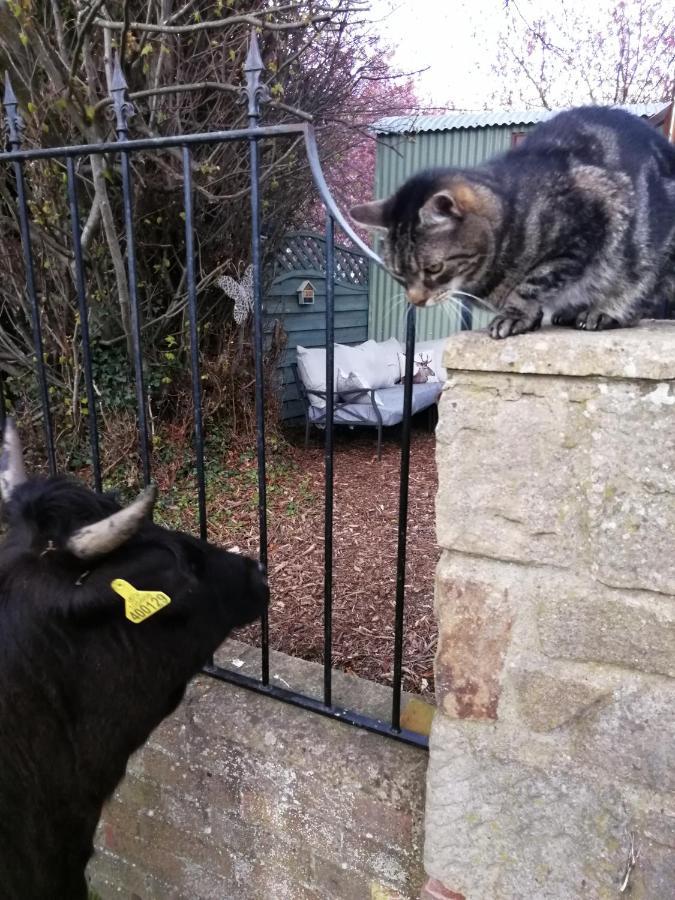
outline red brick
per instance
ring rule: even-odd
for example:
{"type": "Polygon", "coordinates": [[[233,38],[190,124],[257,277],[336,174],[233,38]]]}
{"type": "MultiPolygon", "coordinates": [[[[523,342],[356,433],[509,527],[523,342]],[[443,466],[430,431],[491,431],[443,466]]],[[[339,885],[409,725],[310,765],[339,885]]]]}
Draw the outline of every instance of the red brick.
{"type": "Polygon", "coordinates": [[[465,896],[461,893],[453,891],[447,888],[439,881],[433,878],[429,878],[422,890],[421,896],[420,900],[466,900],[465,896]]]}

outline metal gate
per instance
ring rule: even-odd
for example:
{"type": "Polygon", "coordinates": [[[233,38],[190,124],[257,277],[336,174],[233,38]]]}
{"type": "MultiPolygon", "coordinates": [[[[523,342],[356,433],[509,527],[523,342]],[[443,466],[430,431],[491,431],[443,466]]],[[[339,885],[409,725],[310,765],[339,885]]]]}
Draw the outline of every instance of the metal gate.
{"type": "MultiPolygon", "coordinates": [[[[250,161],[250,205],[252,221],[252,255],[254,298],[254,333],[256,392],[258,512],[261,563],[267,568],[267,523],[263,355],[262,254],[261,250],[259,152],[260,142],[291,135],[302,138],[313,179],[326,210],[325,229],[325,329],[327,398],[325,450],[324,625],[323,698],[319,700],[270,683],[269,648],[269,625],[267,613],[261,622],[261,679],[255,679],[212,664],[205,669],[213,677],[411,744],[427,746],[426,738],[401,727],[401,705],[409,460],[415,325],[415,309],[410,307],[407,314],[405,395],[400,476],[392,711],[390,721],[382,721],[332,703],[333,446],[333,366],[335,331],[335,283],[339,274],[334,237],[336,223],[363,255],[380,264],[378,256],[359,238],[335,204],[322,173],[314,130],[307,121],[271,126],[260,126],[260,105],[266,98],[260,75],[264,68],[253,30],[244,67],[243,99],[247,102],[248,128],[130,140],[127,121],[132,110],[119,60],[115,61],[111,92],[117,141],[21,151],[21,115],[8,75],[5,79],[4,109],[9,151],[0,155],[0,163],[13,166],[36,363],[36,370],[49,470],[56,473],[55,439],[40,321],[40,306],[36,284],[29,209],[24,178],[24,164],[42,160],[65,160],[70,222],[82,340],[83,368],[88,405],[88,426],[94,485],[100,492],[102,484],[97,418],[88,324],[88,304],[79,218],[75,159],[108,153],[120,156],[128,280],[131,305],[131,329],[142,474],[145,486],[151,481],[150,444],[143,367],[141,319],[136,268],[136,247],[132,214],[134,189],[130,159],[133,152],[179,147],[182,159],[187,285],[199,529],[201,538],[208,538],[204,457],[204,441],[198,337],[191,146],[232,141],[248,142],[250,161]]],[[[5,421],[5,400],[0,379],[0,417],[5,421]]]]}

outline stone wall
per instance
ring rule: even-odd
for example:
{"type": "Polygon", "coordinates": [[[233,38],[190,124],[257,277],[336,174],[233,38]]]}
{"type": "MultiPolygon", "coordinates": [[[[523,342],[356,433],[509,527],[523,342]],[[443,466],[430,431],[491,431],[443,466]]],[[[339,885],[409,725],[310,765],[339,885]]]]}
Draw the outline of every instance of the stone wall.
{"type": "MultiPolygon", "coordinates": [[[[193,682],[177,712],[163,723],[130,762],[128,774],[104,812],[97,839],[97,851],[89,866],[90,885],[103,900],[183,900],[417,900],[424,877],[422,866],[422,828],[427,752],[202,676],[193,682]]],[[[336,702],[384,716],[390,704],[390,690],[335,672],[334,691],[336,702]]],[[[277,683],[316,695],[321,689],[323,667],[272,652],[271,668],[277,683]]],[[[260,651],[229,641],[219,655],[219,661],[247,674],[256,674],[260,651]]]]}
{"type": "Polygon", "coordinates": [[[426,897],[477,900],[623,897],[664,900],[675,896],[675,322],[596,334],[551,329],[497,343],[480,334],[464,333],[451,339],[444,357],[450,378],[441,401],[437,451],[438,472],[437,531],[442,553],[435,590],[440,643],[436,662],[438,711],[432,730],[425,837],[426,897]]]}

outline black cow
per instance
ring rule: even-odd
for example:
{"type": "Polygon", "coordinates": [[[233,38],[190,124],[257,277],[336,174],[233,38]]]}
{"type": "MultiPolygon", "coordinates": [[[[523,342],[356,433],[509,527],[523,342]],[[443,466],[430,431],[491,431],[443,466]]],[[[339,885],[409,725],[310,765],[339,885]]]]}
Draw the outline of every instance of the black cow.
{"type": "Polygon", "coordinates": [[[79,900],[87,897],[85,866],[93,851],[93,837],[103,804],[123,776],[129,756],[180,702],[187,684],[232,629],[259,618],[268,603],[268,587],[258,564],[182,533],[161,528],[147,519],[155,498],[155,489],[147,489],[127,509],[65,477],[26,479],[17,431],[11,422],[6,425],[0,468],[0,483],[8,532],[0,548],[0,897],[12,900],[79,900]]]}

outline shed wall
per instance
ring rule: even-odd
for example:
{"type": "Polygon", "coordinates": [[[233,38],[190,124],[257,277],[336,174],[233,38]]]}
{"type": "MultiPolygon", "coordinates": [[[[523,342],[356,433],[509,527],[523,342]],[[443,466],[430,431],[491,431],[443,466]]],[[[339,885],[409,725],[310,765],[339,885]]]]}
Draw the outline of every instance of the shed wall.
{"type": "MultiPolygon", "coordinates": [[[[304,409],[296,387],[291,364],[296,363],[296,349],[298,345],[306,347],[324,347],[326,323],[326,251],[324,235],[309,231],[288,232],[277,251],[273,268],[273,279],[265,292],[263,307],[265,331],[269,334],[273,332],[277,323],[283,327],[287,343],[277,368],[278,384],[282,403],[281,418],[286,421],[304,418],[304,409]],[[314,289],[314,301],[312,305],[299,304],[299,291],[308,281],[314,289]]],[[[335,342],[347,344],[357,344],[367,340],[368,295],[368,263],[366,257],[350,248],[334,244],[334,316],[335,342]]]]}

